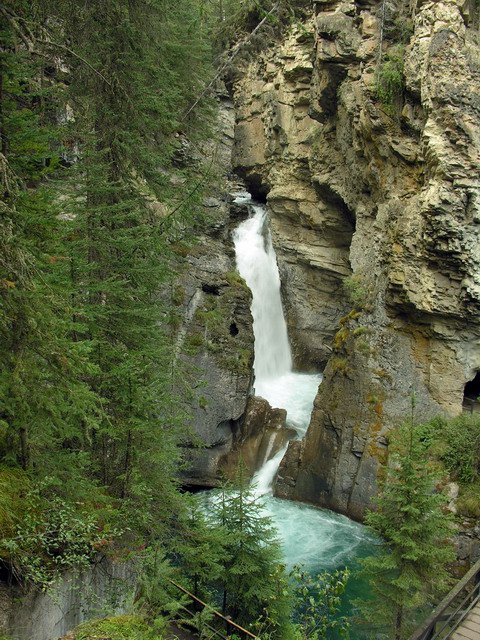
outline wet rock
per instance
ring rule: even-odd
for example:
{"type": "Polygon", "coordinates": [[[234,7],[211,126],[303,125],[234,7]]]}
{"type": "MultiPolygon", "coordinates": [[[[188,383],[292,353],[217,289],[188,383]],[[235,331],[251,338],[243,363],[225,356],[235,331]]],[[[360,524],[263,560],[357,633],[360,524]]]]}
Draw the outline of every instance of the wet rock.
{"type": "Polygon", "coordinates": [[[250,477],[265,464],[267,460],[271,458],[284,447],[287,441],[294,436],[295,432],[286,427],[286,413],[285,409],[272,408],[266,399],[253,396],[249,398],[243,421],[234,437],[232,452],[222,460],[221,467],[227,477],[234,477],[239,464],[244,464],[250,477]]]}

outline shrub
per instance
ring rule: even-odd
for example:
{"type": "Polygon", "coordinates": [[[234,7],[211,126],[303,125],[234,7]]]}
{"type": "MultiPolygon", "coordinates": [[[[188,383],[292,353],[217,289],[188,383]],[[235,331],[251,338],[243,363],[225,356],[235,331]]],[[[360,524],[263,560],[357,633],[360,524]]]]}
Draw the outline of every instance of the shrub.
{"type": "Polygon", "coordinates": [[[93,557],[99,550],[109,547],[114,538],[120,535],[121,531],[112,527],[108,520],[108,507],[103,513],[101,504],[96,505],[66,500],[62,497],[49,493],[48,481],[47,480],[17,493],[18,487],[14,487],[11,494],[14,499],[9,503],[12,508],[4,522],[11,528],[6,530],[8,534],[0,537],[0,558],[17,580],[32,583],[43,589],[49,588],[67,569],[87,567],[93,557]],[[21,504],[21,512],[15,511],[21,504]]]}
{"type": "Polygon", "coordinates": [[[480,518],[480,481],[469,485],[461,487],[459,496],[456,504],[459,515],[472,518],[480,518]]]}
{"type": "Polygon", "coordinates": [[[386,54],[383,61],[378,68],[375,92],[377,97],[381,102],[386,112],[392,115],[396,106],[400,101],[402,97],[404,88],[404,75],[403,71],[404,65],[404,51],[403,47],[399,46],[394,48],[386,54]]]}
{"type": "Polygon", "coordinates": [[[424,437],[432,442],[436,455],[444,464],[449,473],[457,480],[462,483],[472,483],[478,478],[480,471],[480,416],[463,414],[456,418],[448,420],[442,417],[438,417],[423,427],[424,431],[424,437]]]}
{"type": "Polygon", "coordinates": [[[360,274],[354,274],[343,279],[343,288],[349,300],[358,310],[363,309],[368,300],[368,291],[360,274]]]}
{"type": "Polygon", "coordinates": [[[74,640],[96,640],[101,638],[103,640],[145,640],[152,637],[148,627],[144,621],[138,616],[134,615],[123,615],[94,621],[90,621],[79,626],[74,633],[74,640]]]}

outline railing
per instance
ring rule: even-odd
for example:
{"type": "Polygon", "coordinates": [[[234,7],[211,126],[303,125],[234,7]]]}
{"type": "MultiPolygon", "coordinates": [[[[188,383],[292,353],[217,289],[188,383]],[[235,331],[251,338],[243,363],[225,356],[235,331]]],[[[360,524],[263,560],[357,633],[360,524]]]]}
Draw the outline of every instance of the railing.
{"type": "Polygon", "coordinates": [[[463,620],[476,605],[480,600],[480,559],[473,566],[470,570],[456,585],[437,607],[429,618],[411,635],[409,640],[446,640],[460,625],[463,620]],[[453,603],[459,599],[461,601],[457,604],[453,603]]]}
{"type": "Polygon", "coordinates": [[[198,613],[207,610],[212,617],[210,622],[203,622],[203,626],[209,629],[214,637],[223,640],[227,640],[230,636],[234,635],[241,640],[258,640],[257,636],[240,626],[227,617],[223,615],[204,602],[180,585],[171,579],[169,582],[190,599],[193,605],[193,611],[187,607],[181,607],[185,612],[193,618],[198,613]]]}

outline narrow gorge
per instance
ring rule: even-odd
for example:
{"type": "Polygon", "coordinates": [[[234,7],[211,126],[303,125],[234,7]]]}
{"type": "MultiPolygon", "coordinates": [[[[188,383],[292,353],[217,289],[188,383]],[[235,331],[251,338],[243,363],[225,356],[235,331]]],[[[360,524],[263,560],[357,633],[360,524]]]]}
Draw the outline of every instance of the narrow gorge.
{"type": "Polygon", "coordinates": [[[389,430],[409,415],[413,393],[418,421],[439,414],[458,415],[480,370],[478,307],[480,302],[479,203],[479,82],[478,17],[473,1],[451,0],[436,2],[315,1],[315,14],[292,28],[282,40],[245,56],[230,73],[236,118],[232,164],[254,197],[266,201],[281,274],[283,296],[295,370],[318,372],[325,368],[308,433],[302,443],[292,442],[284,459],[275,490],[277,495],[325,506],[360,520],[376,492],[378,475],[386,461],[389,430]],[[390,105],[382,101],[376,88],[381,65],[402,56],[403,86],[390,105]]]}

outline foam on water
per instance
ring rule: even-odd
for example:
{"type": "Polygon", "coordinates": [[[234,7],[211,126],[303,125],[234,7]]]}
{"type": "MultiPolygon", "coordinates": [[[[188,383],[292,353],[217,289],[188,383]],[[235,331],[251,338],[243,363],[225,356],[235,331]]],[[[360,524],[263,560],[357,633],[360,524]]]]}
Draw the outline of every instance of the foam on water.
{"type": "Polygon", "coordinates": [[[278,531],[282,544],[286,563],[290,567],[296,564],[303,564],[307,570],[313,573],[351,564],[359,556],[365,555],[375,540],[368,535],[364,526],[334,512],[276,498],[267,495],[263,499],[266,515],[271,517],[278,531]]]}

